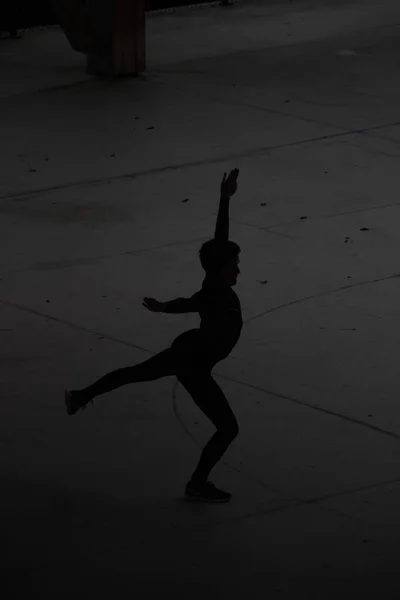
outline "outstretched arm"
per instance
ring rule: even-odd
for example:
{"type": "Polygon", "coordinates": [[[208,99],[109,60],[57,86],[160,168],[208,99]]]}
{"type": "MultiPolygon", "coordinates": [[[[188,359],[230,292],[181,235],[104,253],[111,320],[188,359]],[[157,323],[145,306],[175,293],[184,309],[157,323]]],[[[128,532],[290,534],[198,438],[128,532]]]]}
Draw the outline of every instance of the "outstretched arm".
{"type": "Polygon", "coordinates": [[[142,304],[149,310],[153,312],[161,312],[173,314],[177,314],[193,312],[199,312],[198,291],[191,298],[179,298],[166,302],[160,302],[152,298],[145,297],[142,304]]]}
{"type": "Polygon", "coordinates": [[[233,169],[227,179],[225,172],[221,184],[221,190],[219,207],[214,238],[218,240],[225,241],[229,241],[229,205],[230,197],[237,191],[237,178],[239,173],[239,169],[233,169]]]}

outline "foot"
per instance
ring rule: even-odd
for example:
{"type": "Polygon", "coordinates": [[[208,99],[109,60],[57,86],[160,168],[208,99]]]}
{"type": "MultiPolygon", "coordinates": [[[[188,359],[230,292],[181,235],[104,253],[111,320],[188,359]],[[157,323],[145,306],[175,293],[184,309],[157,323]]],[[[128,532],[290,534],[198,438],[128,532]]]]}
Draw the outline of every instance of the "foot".
{"type": "Polygon", "coordinates": [[[197,501],[221,503],[227,502],[231,499],[231,494],[227,492],[217,489],[213,483],[207,481],[205,482],[197,482],[190,480],[186,486],[185,494],[187,499],[197,501]]]}
{"type": "Polygon", "coordinates": [[[93,399],[88,398],[83,396],[80,392],[76,391],[71,391],[65,390],[65,403],[68,415],[73,415],[80,409],[84,409],[89,402],[93,403],[93,399]]]}

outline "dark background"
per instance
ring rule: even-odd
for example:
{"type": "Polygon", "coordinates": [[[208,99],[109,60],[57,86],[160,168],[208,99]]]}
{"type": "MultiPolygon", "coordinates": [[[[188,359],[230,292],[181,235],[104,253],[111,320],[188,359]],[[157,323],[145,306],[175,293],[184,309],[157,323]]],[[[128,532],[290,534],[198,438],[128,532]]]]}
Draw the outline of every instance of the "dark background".
{"type": "MultiPolygon", "coordinates": [[[[45,0],[0,0],[0,30],[7,30],[10,24],[14,20],[17,28],[25,28],[46,25],[50,25],[57,24],[57,19],[50,4],[45,0]]],[[[179,6],[204,3],[210,0],[146,0],[146,10],[148,11],[179,6]]]]}

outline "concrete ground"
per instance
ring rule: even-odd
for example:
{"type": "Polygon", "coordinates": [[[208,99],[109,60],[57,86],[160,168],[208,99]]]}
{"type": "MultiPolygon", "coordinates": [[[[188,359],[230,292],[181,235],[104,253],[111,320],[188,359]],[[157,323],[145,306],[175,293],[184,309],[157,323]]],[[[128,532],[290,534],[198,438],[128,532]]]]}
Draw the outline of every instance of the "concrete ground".
{"type": "Polygon", "coordinates": [[[79,599],[96,598],[280,598],[399,597],[398,554],[400,539],[400,381],[398,363],[400,336],[399,194],[400,184],[400,7],[397,2],[371,1],[277,4],[250,1],[225,10],[217,5],[148,15],[147,23],[148,68],[143,76],[116,81],[98,80],[85,75],[85,57],[72,52],[59,28],[27,31],[22,40],[1,40],[0,117],[1,127],[0,248],[1,507],[3,556],[0,589],[1,598],[79,599]],[[192,295],[201,285],[202,273],[197,253],[202,242],[213,236],[222,174],[234,167],[240,168],[239,190],[231,202],[231,237],[242,246],[241,272],[236,290],[242,300],[244,323],[242,338],[230,357],[213,371],[237,415],[241,432],[209,479],[234,494],[227,505],[189,504],[183,501],[184,487],[213,428],[173,377],[118,389],[71,418],[64,413],[63,387],[81,388],[112,369],[140,362],[169,345],[176,335],[199,324],[197,315],[150,314],[141,304],[144,295],[163,300],[192,295]]]}

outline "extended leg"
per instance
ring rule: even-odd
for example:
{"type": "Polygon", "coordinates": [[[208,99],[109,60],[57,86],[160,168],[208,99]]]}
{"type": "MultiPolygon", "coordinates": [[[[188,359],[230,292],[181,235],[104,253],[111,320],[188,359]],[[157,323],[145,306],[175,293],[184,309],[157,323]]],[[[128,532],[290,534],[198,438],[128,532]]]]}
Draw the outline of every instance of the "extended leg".
{"type": "Polygon", "coordinates": [[[97,396],[131,383],[150,381],[156,380],[166,376],[174,375],[175,365],[175,354],[169,349],[164,351],[141,363],[128,367],[118,369],[109,373],[98,380],[96,382],[80,391],[82,394],[91,399],[97,396]]]}
{"type": "Polygon", "coordinates": [[[72,415],[76,413],[79,408],[84,408],[88,402],[92,401],[97,396],[109,392],[122,386],[130,383],[150,381],[156,380],[166,376],[170,376],[175,374],[178,357],[177,353],[170,348],[139,364],[128,367],[115,370],[102,377],[91,385],[81,390],[66,392],[66,404],[68,414],[72,415]]]}
{"type": "Polygon", "coordinates": [[[235,416],[223,392],[208,371],[203,372],[199,372],[177,375],[178,379],[192,397],[196,404],[209,419],[210,419],[217,429],[216,433],[212,437],[203,449],[198,465],[192,476],[191,482],[202,483],[206,482],[209,474],[215,465],[220,459],[238,434],[239,430],[238,424],[235,416]]]}

